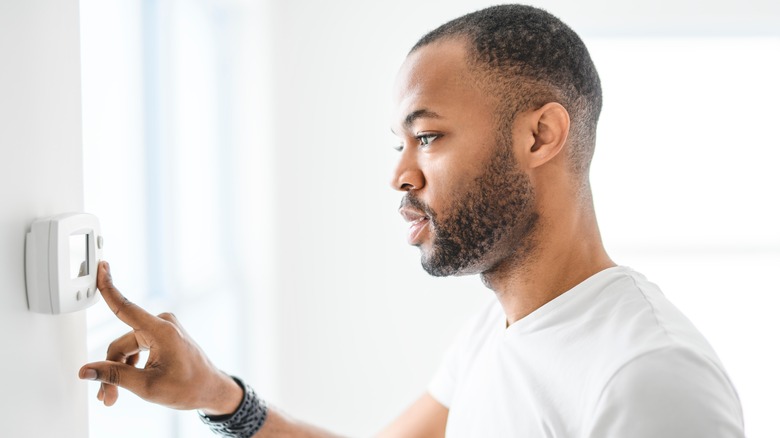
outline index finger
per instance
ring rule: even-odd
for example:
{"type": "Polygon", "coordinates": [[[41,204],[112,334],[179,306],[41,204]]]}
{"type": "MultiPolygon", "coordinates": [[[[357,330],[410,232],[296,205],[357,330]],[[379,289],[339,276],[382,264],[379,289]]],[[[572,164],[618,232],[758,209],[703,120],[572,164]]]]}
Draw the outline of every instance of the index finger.
{"type": "Polygon", "coordinates": [[[130,301],[120,293],[118,289],[113,285],[109,266],[107,262],[101,261],[98,266],[97,281],[97,286],[106,303],[116,316],[127,325],[136,330],[142,329],[156,322],[157,318],[140,307],[130,301]]]}

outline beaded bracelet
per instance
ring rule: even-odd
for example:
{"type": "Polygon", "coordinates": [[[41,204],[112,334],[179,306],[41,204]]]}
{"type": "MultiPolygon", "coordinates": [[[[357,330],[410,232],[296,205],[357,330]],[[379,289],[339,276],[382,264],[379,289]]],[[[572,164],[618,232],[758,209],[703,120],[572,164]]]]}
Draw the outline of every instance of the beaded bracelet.
{"type": "Polygon", "coordinates": [[[199,411],[200,420],[205,424],[216,434],[228,438],[251,438],[262,427],[268,416],[268,408],[265,402],[257,396],[254,390],[248,385],[235,376],[231,376],[243,390],[243,398],[238,408],[233,414],[210,417],[199,411]]]}

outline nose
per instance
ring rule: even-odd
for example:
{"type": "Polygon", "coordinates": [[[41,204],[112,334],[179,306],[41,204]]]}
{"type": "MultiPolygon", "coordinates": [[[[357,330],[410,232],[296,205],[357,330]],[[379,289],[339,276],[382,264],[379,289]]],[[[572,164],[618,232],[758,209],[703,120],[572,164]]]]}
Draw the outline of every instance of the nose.
{"type": "Polygon", "coordinates": [[[390,183],[392,187],[396,190],[405,192],[422,189],[425,185],[425,179],[423,173],[419,167],[412,151],[408,148],[403,151],[390,183]]]}

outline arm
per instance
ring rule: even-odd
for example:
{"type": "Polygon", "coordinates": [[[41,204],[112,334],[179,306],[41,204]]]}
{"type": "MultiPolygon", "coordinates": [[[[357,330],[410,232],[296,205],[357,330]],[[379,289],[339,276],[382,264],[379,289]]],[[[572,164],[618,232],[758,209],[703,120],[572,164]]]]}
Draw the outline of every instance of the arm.
{"type": "Polygon", "coordinates": [[[445,430],[448,414],[448,409],[437,401],[430,394],[425,393],[411,405],[395,420],[377,435],[376,438],[433,438],[445,436],[445,430]]]}
{"type": "MultiPolygon", "coordinates": [[[[448,409],[426,393],[413,403],[395,420],[376,436],[376,438],[431,438],[444,437],[448,409]]],[[[265,424],[255,436],[255,438],[279,437],[311,438],[320,437],[336,437],[336,435],[286,416],[277,410],[272,409],[265,424]]]]}
{"type": "MultiPolygon", "coordinates": [[[[79,378],[102,382],[97,397],[107,406],[112,406],[117,400],[119,387],[129,390],[145,400],[171,408],[185,410],[199,409],[211,416],[225,415],[236,411],[243,397],[243,392],[232,378],[214,366],[206,355],[187,333],[173,314],[165,313],[155,316],[126,299],[113,284],[108,264],[102,261],[98,268],[97,286],[106,303],[118,318],[133,329],[110,344],[105,361],[95,362],[84,365],[79,371],[79,378]],[[136,368],[140,351],[148,350],[149,355],[144,368],[136,368]]],[[[382,433],[382,438],[443,436],[447,410],[426,394],[414,404],[382,433]]],[[[264,424],[255,437],[336,437],[334,434],[291,418],[272,407],[264,424]]]]}
{"type": "Polygon", "coordinates": [[[335,438],[339,436],[314,426],[293,419],[287,416],[275,409],[269,409],[268,418],[263,426],[253,438],[285,438],[289,437],[302,438],[335,438]]]}

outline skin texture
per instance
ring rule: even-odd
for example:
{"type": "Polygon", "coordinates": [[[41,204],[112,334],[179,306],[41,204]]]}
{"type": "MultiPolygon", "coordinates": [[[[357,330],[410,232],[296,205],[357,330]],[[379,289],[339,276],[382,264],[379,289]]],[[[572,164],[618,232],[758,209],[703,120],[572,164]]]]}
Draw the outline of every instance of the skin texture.
{"type": "MultiPolygon", "coordinates": [[[[404,195],[400,211],[407,220],[418,221],[413,243],[420,248],[423,265],[435,275],[480,274],[505,309],[508,326],[602,269],[615,265],[603,249],[589,194],[582,197],[582,179],[571,174],[565,158],[570,121],[566,109],[555,101],[519,114],[508,129],[498,129],[495,99],[481,89],[466,61],[467,47],[464,41],[452,39],[431,43],[410,54],[400,70],[395,89],[396,113],[392,128],[401,141],[399,160],[390,184],[404,195]]],[[[214,416],[233,412],[243,396],[236,382],[216,368],[170,313],[154,316],[126,300],[114,286],[106,263],[99,264],[98,286],[108,306],[133,330],[110,345],[106,360],[85,365],[79,372],[79,378],[103,381],[97,397],[110,407],[116,400],[121,386],[152,402],[178,409],[201,409],[214,416]],[[135,367],[140,349],[149,349],[149,360],[142,370],[135,367]]],[[[443,437],[449,410],[425,393],[378,435],[382,437],[443,437]]],[[[336,435],[290,418],[272,406],[266,423],[256,437],[327,437],[336,435]]]]}
{"type": "MultiPolygon", "coordinates": [[[[429,225],[435,232],[429,249],[422,253],[422,266],[430,275],[439,276],[462,275],[485,271],[483,260],[495,252],[497,247],[512,246],[516,254],[523,258],[531,257],[534,247],[534,234],[537,229],[539,215],[534,210],[534,194],[527,175],[518,169],[511,152],[511,144],[499,135],[500,140],[495,140],[493,155],[479,176],[462,189],[445,214],[439,214],[409,191],[403,199],[401,209],[423,211],[429,221],[429,225]]],[[[435,150],[445,146],[449,136],[432,137],[424,148],[435,150]]]]}

